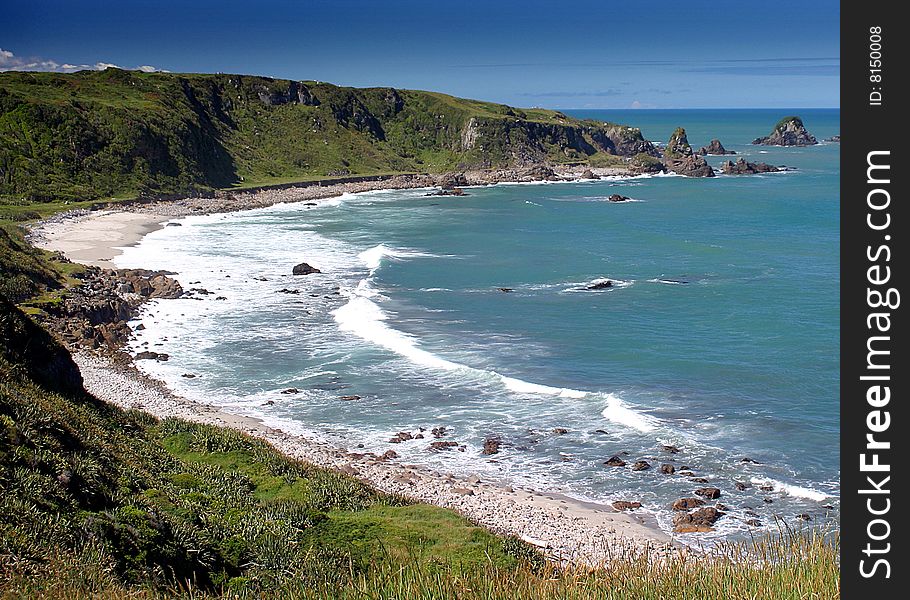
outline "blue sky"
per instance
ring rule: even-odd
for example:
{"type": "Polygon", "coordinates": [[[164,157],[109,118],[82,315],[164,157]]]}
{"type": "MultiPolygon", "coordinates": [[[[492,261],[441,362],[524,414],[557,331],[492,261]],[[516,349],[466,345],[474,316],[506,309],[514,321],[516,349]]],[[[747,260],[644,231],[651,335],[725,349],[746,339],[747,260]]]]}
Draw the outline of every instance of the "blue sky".
{"type": "Polygon", "coordinates": [[[816,0],[754,3],[651,0],[549,2],[402,0],[260,0],[123,0],[113,1],[31,0],[6,3],[0,21],[0,70],[15,68],[58,70],[114,64],[127,68],[146,66],[177,72],[236,72],[364,86],[379,85],[432,90],[515,105],[566,108],[839,107],[839,2],[816,0]]]}

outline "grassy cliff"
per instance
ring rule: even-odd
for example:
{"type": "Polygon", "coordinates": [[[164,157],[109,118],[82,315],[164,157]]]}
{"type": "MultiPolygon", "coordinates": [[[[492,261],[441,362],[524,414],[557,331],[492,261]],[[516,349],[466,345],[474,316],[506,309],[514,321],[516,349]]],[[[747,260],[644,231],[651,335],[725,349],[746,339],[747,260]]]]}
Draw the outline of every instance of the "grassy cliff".
{"type": "Polygon", "coordinates": [[[459,570],[483,565],[512,570],[524,560],[538,560],[522,544],[494,537],[451,512],[378,493],[353,478],[287,459],[262,442],[231,430],[193,424],[174,419],[160,421],[137,411],[124,411],[95,399],[83,390],[81,377],[68,352],[0,295],[0,590],[32,597],[67,589],[89,595],[106,588],[114,595],[129,588],[163,590],[189,586],[214,595],[225,591],[257,593],[290,585],[312,588],[332,586],[368,572],[377,560],[401,565],[425,553],[428,568],[459,570]]]}
{"type": "Polygon", "coordinates": [[[437,93],[386,88],[347,88],[319,82],[301,82],[252,76],[146,73],[111,69],[70,74],[0,72],[0,204],[41,203],[143,195],[182,194],[204,189],[257,185],[346,175],[445,171],[459,168],[519,166],[542,162],[609,162],[612,156],[654,151],[637,129],[570,118],[556,111],[516,108],[437,93]]]}

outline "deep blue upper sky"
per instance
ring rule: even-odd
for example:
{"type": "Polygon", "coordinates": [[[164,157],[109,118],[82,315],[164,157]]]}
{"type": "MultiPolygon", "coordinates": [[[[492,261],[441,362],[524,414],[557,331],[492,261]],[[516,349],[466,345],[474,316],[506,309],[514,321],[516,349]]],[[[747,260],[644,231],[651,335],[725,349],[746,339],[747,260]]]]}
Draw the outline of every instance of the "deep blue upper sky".
{"type": "Polygon", "coordinates": [[[740,2],[577,0],[573,2],[470,0],[245,0],[31,0],[6,3],[0,21],[0,70],[37,64],[46,69],[111,62],[128,69],[146,65],[177,72],[231,72],[328,81],[355,86],[383,85],[432,90],[518,105],[567,108],[688,107],[839,107],[839,2],[827,0],[740,2]]]}

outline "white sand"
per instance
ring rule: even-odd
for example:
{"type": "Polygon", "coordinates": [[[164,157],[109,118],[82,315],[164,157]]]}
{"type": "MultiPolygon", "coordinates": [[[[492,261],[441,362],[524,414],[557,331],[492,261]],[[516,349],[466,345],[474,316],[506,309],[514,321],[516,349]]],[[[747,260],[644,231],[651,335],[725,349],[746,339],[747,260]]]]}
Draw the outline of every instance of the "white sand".
{"type": "Polygon", "coordinates": [[[112,269],[116,267],[111,260],[122,253],[122,248],[135,244],[147,234],[161,227],[170,217],[149,213],[141,213],[117,211],[104,211],[73,218],[50,221],[32,230],[31,240],[34,245],[47,250],[62,252],[68,259],[82,264],[112,269]]]}

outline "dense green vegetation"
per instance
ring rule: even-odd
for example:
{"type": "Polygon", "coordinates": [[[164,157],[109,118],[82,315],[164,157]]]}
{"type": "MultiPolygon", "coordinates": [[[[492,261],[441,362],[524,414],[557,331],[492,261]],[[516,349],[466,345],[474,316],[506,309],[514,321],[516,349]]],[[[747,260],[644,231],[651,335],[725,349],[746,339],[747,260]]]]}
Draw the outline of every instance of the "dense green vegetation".
{"type": "Polygon", "coordinates": [[[251,76],[146,73],[110,69],[69,74],[0,72],[0,206],[24,206],[150,195],[185,194],[205,189],[258,185],[346,175],[411,172],[436,172],[459,168],[508,166],[543,162],[578,162],[618,154],[631,154],[630,147],[645,144],[638,129],[573,119],[555,111],[516,108],[433,93],[387,88],[356,89],[315,82],[299,82],[251,76]]]}

